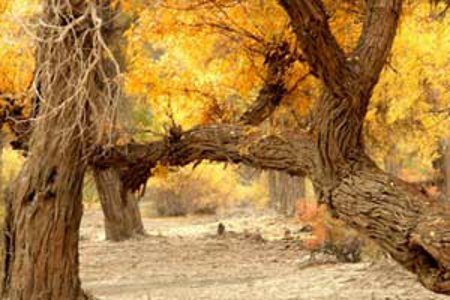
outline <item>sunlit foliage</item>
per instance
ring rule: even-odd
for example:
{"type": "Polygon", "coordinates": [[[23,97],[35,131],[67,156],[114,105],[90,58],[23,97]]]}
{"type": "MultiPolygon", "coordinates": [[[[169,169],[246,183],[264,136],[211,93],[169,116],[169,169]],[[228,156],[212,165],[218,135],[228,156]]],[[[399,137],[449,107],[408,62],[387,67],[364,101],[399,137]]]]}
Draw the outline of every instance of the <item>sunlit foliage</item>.
{"type": "MultiPolygon", "coordinates": [[[[155,132],[161,134],[172,120],[186,128],[209,122],[233,122],[257,96],[266,76],[265,54],[275,45],[286,42],[292,52],[297,52],[296,41],[290,29],[288,18],[275,0],[253,0],[243,1],[225,0],[205,1],[163,0],[159,1],[141,0],[114,1],[134,20],[126,33],[127,43],[124,47],[127,59],[127,69],[125,74],[126,90],[132,99],[133,131],[135,138],[149,140],[155,132]]],[[[439,13],[445,9],[445,2],[435,7],[426,1],[419,2],[407,1],[400,28],[390,60],[375,91],[366,122],[366,140],[372,155],[382,162],[394,145],[399,155],[410,158],[413,165],[423,169],[430,168],[439,139],[449,135],[449,108],[448,93],[450,85],[447,79],[450,19],[439,13]]],[[[30,85],[34,70],[35,21],[32,16],[39,11],[38,0],[0,0],[0,94],[13,95],[23,93],[30,85]]],[[[287,93],[282,106],[276,113],[274,118],[303,118],[308,115],[315,99],[320,96],[320,87],[313,75],[298,84],[298,79],[308,73],[309,69],[301,60],[301,53],[295,53],[299,59],[286,73],[287,93]]],[[[364,14],[364,1],[330,1],[325,2],[334,33],[347,53],[357,44],[364,14]]],[[[6,104],[0,100],[0,108],[6,104]]]]}

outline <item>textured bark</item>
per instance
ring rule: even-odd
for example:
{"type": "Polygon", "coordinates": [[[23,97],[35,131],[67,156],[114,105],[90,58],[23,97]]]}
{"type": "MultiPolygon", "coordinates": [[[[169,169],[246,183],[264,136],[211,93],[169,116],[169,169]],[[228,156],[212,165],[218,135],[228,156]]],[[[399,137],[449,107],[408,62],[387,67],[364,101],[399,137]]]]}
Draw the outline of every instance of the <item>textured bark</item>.
{"type": "Polygon", "coordinates": [[[317,103],[315,119],[316,145],[319,150],[318,165],[319,181],[315,185],[320,187],[321,200],[326,202],[335,211],[337,216],[375,240],[406,268],[418,274],[420,281],[427,287],[437,292],[450,293],[450,210],[447,204],[434,202],[409,185],[384,173],[365,155],[362,134],[363,123],[373,89],[377,82],[393,43],[399,19],[402,4],[401,0],[370,0],[366,2],[366,16],[361,36],[357,46],[351,55],[345,56],[329,29],[326,13],[320,0],[307,1],[303,0],[279,0],[292,20],[293,27],[305,56],[310,65],[319,76],[324,85],[324,93],[317,103]]]}
{"type": "Polygon", "coordinates": [[[287,132],[277,135],[269,135],[262,131],[253,127],[236,125],[216,124],[196,127],[186,132],[177,132],[161,141],[157,141],[146,144],[130,144],[99,149],[90,162],[99,168],[114,166],[121,171],[121,175],[128,187],[135,191],[145,182],[151,174],[151,170],[159,163],[177,166],[182,166],[202,160],[237,163],[241,163],[248,166],[261,169],[270,169],[283,171],[293,175],[301,176],[312,175],[315,166],[313,153],[315,149],[312,136],[298,132],[287,132]]]}
{"type": "Polygon", "coordinates": [[[362,128],[364,119],[373,89],[379,78],[382,69],[392,46],[398,23],[401,7],[401,0],[375,0],[367,1],[366,8],[366,17],[360,39],[356,48],[352,54],[348,56],[343,52],[329,28],[326,12],[321,1],[317,0],[308,1],[304,0],[279,0],[292,20],[292,25],[299,41],[299,46],[313,71],[318,74],[324,85],[323,93],[316,105],[315,123],[321,175],[324,179],[322,184],[326,195],[333,188],[340,177],[345,175],[350,165],[351,158],[363,154],[362,128]]]}
{"type": "Polygon", "coordinates": [[[409,270],[417,274],[419,279],[424,286],[436,292],[450,294],[450,204],[431,199],[422,193],[415,187],[385,173],[379,169],[368,159],[363,159],[356,163],[355,172],[343,179],[332,193],[332,205],[338,216],[345,221],[374,240],[392,255],[392,257],[409,270]]]}
{"type": "MultiPolygon", "coordinates": [[[[100,201],[104,216],[105,231],[107,240],[117,241],[121,241],[144,234],[144,230],[141,215],[139,209],[137,198],[126,186],[121,180],[120,171],[113,168],[104,170],[94,168],[93,171],[100,201]]],[[[115,9],[108,9],[107,12],[111,21],[105,24],[103,31],[105,37],[108,41],[110,50],[119,66],[119,71],[115,65],[108,61],[105,62],[104,69],[108,77],[112,80],[121,74],[117,72],[123,72],[126,68],[126,59],[124,53],[127,41],[124,34],[131,24],[131,17],[124,13],[119,6],[115,9]]],[[[122,86],[118,86],[113,92],[120,97],[125,98],[122,86]]],[[[96,83],[99,90],[104,89],[102,81],[96,83]]]]}
{"type": "MultiPolygon", "coordinates": [[[[34,161],[31,159],[25,164],[12,195],[10,210],[6,218],[6,227],[5,272],[3,286],[3,294],[5,298],[21,300],[32,299],[87,299],[82,290],[78,274],[79,265],[78,256],[78,249],[79,229],[82,213],[81,197],[82,193],[83,166],[75,163],[68,163],[55,169],[55,178],[49,182],[48,176],[41,177],[31,170],[34,161]],[[58,172],[64,173],[69,176],[59,176],[58,172]],[[35,180],[44,184],[40,187],[35,180]]],[[[54,153],[49,153],[52,157],[41,156],[35,159],[42,159],[54,165],[58,165],[58,155],[54,153]]]]}
{"type": "Polygon", "coordinates": [[[104,170],[94,170],[94,176],[104,215],[105,231],[106,239],[114,241],[123,241],[137,236],[144,235],[144,229],[138,204],[138,200],[135,194],[126,189],[121,181],[120,176],[117,170],[111,168],[104,170]]]}
{"type": "Polygon", "coordinates": [[[95,121],[103,119],[101,113],[108,115],[108,101],[93,87],[101,74],[97,68],[103,59],[110,59],[96,51],[98,43],[97,26],[101,21],[99,14],[102,8],[107,2],[88,3],[83,1],[52,1],[44,1],[42,24],[49,24],[38,31],[40,37],[37,49],[37,63],[40,71],[35,82],[43,83],[40,89],[40,97],[46,100],[41,103],[37,121],[32,124],[31,136],[27,143],[30,149],[27,159],[12,189],[5,224],[4,274],[2,293],[4,298],[17,300],[40,299],[44,300],[88,299],[81,287],[79,276],[79,257],[78,250],[80,221],[82,216],[82,185],[90,149],[89,142],[99,142],[102,130],[95,121]],[[98,53],[98,60],[93,56],[98,53]]]}

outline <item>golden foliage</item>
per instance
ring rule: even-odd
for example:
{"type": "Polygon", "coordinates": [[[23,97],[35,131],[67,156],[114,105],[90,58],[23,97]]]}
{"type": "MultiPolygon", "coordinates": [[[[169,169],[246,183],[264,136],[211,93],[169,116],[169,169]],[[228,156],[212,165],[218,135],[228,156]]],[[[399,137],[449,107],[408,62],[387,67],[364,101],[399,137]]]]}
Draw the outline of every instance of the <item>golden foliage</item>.
{"type": "MultiPolygon", "coordinates": [[[[216,0],[219,5],[207,5],[208,1],[167,0],[163,1],[129,0],[117,0],[123,10],[137,19],[126,33],[128,43],[126,50],[128,66],[125,76],[127,92],[135,98],[133,104],[135,124],[140,128],[161,132],[172,119],[186,129],[198,124],[214,121],[234,121],[257,96],[267,72],[264,57],[270,44],[285,41],[295,50],[296,40],[289,27],[288,18],[275,0],[262,1],[258,0],[238,1],[216,0]]],[[[401,29],[398,34],[390,60],[374,93],[366,122],[368,149],[380,161],[386,156],[394,144],[402,155],[413,157],[414,163],[422,167],[429,166],[434,156],[437,140],[449,134],[449,113],[441,113],[450,107],[447,93],[450,87],[447,77],[450,26],[450,18],[435,19],[430,17],[429,5],[424,2],[412,4],[408,2],[404,10],[401,29]]],[[[38,0],[0,0],[0,94],[21,94],[29,85],[33,75],[34,66],[33,27],[26,24],[39,9],[38,0]]],[[[304,63],[296,62],[288,71],[285,84],[289,90],[283,105],[276,113],[284,119],[292,117],[292,109],[300,117],[307,115],[315,99],[320,96],[320,85],[312,75],[298,85],[297,80],[309,72],[304,63]]],[[[364,1],[325,1],[333,32],[347,53],[356,45],[361,30],[364,11],[364,1]]],[[[0,110],[6,105],[0,101],[0,110]]]]}

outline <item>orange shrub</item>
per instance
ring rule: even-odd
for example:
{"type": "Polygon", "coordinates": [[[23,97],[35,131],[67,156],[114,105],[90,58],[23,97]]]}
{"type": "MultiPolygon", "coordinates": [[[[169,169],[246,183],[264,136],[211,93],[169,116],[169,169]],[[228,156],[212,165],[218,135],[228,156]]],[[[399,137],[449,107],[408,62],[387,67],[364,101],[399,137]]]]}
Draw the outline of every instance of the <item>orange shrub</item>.
{"type": "Polygon", "coordinates": [[[324,205],[319,205],[316,200],[308,199],[300,199],[296,204],[296,216],[302,223],[306,223],[310,224],[313,228],[312,236],[303,241],[306,248],[312,250],[320,248],[325,244],[329,237],[329,233],[330,229],[327,223],[327,207],[324,205]]]}

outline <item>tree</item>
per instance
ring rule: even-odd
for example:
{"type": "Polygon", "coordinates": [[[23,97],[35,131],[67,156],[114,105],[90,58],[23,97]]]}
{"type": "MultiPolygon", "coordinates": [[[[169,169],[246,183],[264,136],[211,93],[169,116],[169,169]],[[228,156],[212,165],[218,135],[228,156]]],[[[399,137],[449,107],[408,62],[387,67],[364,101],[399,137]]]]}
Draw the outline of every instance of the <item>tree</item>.
{"type": "Polygon", "coordinates": [[[295,212],[297,200],[298,201],[305,198],[305,183],[304,178],[295,177],[282,172],[274,171],[269,171],[268,176],[269,193],[271,206],[281,213],[287,216],[293,216],[295,212]]]}
{"type": "MultiPolygon", "coordinates": [[[[126,191],[120,181],[120,176],[117,170],[94,170],[94,176],[105,218],[105,225],[106,239],[120,241],[135,236],[145,234],[138,206],[137,197],[132,193],[126,191]],[[115,187],[121,187],[117,192],[115,187]]],[[[0,86],[11,93],[2,93],[6,103],[5,107],[1,112],[1,123],[7,123],[14,137],[11,143],[14,149],[27,152],[32,127],[30,120],[36,118],[39,107],[39,96],[35,96],[30,100],[27,94],[34,94],[34,92],[21,94],[20,89],[31,91],[35,89],[25,82],[30,80],[30,74],[22,72],[22,68],[16,67],[25,64],[29,66],[25,70],[34,68],[28,59],[17,59],[13,66],[4,66],[3,70],[9,72],[7,76],[0,77],[5,81],[0,86]]],[[[124,33],[129,27],[131,22],[131,17],[121,11],[120,6],[117,6],[107,13],[117,16],[104,28],[103,33],[109,44],[110,50],[120,68],[120,75],[115,65],[107,61],[104,66],[105,74],[110,80],[114,80],[123,73],[126,64],[123,49],[126,44],[124,33]]],[[[126,97],[122,91],[122,86],[118,86],[113,92],[112,97],[126,97]]],[[[104,83],[96,81],[98,90],[104,90],[104,83]]],[[[35,87],[40,87],[38,82],[35,87]]],[[[24,45],[24,41],[19,41],[24,45]]]]}
{"type": "Polygon", "coordinates": [[[46,1],[44,5],[37,50],[37,64],[39,68],[35,75],[34,84],[39,83],[40,100],[39,112],[33,126],[29,143],[30,152],[12,191],[6,223],[5,275],[3,282],[3,297],[11,299],[87,299],[81,287],[78,271],[79,267],[78,252],[79,230],[82,213],[82,185],[87,163],[93,144],[103,142],[113,129],[111,116],[114,116],[117,99],[114,93],[117,81],[107,80],[104,67],[112,63],[118,68],[103,37],[103,24],[108,24],[109,1],[88,2],[82,1],[46,1]],[[98,82],[103,82],[104,86],[102,90],[97,89],[98,82]]]}
{"type": "MultiPolygon", "coordinates": [[[[93,173],[104,217],[105,231],[105,236],[107,240],[120,241],[145,234],[144,228],[138,204],[138,197],[132,192],[128,190],[126,185],[122,181],[120,171],[113,168],[102,169],[94,168],[93,173]]],[[[119,6],[112,8],[111,6],[109,14],[114,16],[104,31],[105,39],[108,40],[110,50],[119,68],[109,61],[104,67],[106,76],[112,81],[119,77],[125,70],[126,64],[126,60],[123,52],[126,45],[126,41],[124,34],[131,24],[131,17],[124,13],[119,6]]],[[[121,85],[111,92],[113,93],[112,98],[120,97],[125,99],[126,95],[123,92],[123,86],[121,85]]],[[[98,83],[98,90],[104,90],[103,82],[98,83]]]]}
{"type": "Polygon", "coordinates": [[[442,139],[439,145],[439,156],[433,161],[433,165],[437,173],[435,182],[432,182],[436,185],[441,197],[446,200],[449,200],[450,194],[450,160],[449,139],[442,139]]]}
{"type": "MultiPolygon", "coordinates": [[[[242,163],[259,168],[280,170],[294,175],[310,177],[318,189],[321,201],[327,204],[335,215],[375,241],[391,254],[393,258],[406,268],[416,274],[424,286],[436,292],[450,293],[449,271],[450,253],[450,215],[448,204],[437,201],[420,192],[416,187],[384,172],[366,155],[363,138],[363,125],[372,93],[388,57],[396,32],[403,2],[396,0],[367,0],[363,26],[357,46],[350,54],[345,54],[330,29],[329,18],[320,0],[279,0],[289,16],[303,54],[311,69],[322,82],[323,92],[316,104],[313,134],[297,132],[289,132],[267,135],[252,127],[233,125],[210,125],[198,126],[185,132],[174,129],[166,139],[145,144],[132,144],[110,148],[93,158],[97,165],[110,164],[126,168],[131,165],[135,168],[150,169],[160,162],[172,165],[182,165],[204,159],[229,162],[242,163]]],[[[133,176],[136,170],[132,168],[128,173],[129,180],[140,182],[147,179],[139,176],[133,176]]]]}

